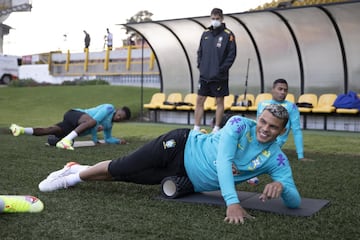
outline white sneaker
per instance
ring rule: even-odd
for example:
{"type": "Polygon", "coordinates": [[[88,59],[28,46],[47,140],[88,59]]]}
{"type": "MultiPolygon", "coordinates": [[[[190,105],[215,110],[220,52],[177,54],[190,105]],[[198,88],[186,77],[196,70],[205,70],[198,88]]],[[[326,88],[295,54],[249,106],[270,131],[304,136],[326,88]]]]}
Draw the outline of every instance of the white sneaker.
{"type": "Polygon", "coordinates": [[[66,176],[61,176],[57,178],[47,178],[41,182],[40,182],[38,186],[40,191],[43,192],[49,192],[61,189],[65,189],[69,187],[68,186],[66,179],[66,176]]]}
{"type": "Polygon", "coordinates": [[[72,147],[73,142],[67,139],[63,138],[63,139],[58,142],[57,141],[56,147],[62,149],[70,150],[74,150],[73,145],[72,147]]]}
{"type": "Polygon", "coordinates": [[[247,179],[247,183],[254,186],[259,184],[259,179],[257,177],[253,177],[255,178],[252,178],[248,180],[247,179]]]}
{"type": "Polygon", "coordinates": [[[69,175],[74,173],[76,172],[71,171],[71,167],[75,165],[79,165],[79,163],[75,162],[69,162],[61,169],[53,172],[48,175],[47,179],[52,179],[61,177],[69,175]]]}

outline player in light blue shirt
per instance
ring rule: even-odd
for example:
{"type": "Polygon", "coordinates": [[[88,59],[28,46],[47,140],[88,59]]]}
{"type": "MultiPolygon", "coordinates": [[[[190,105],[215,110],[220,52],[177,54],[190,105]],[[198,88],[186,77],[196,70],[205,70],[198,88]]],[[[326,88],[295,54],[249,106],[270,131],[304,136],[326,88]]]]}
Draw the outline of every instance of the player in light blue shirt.
{"type": "Polygon", "coordinates": [[[72,146],[73,140],[77,137],[91,134],[93,142],[96,144],[98,143],[97,132],[102,130],[104,134],[104,139],[106,143],[114,144],[125,143],[120,139],[112,137],[111,132],[113,123],[129,119],[131,115],[130,109],[125,106],[120,109],[116,109],[112,104],[102,104],[95,107],[86,109],[75,108],[70,110],[65,113],[62,121],[52,126],[43,128],[22,127],[13,123],[9,128],[14,136],[19,136],[20,134],[24,134],[38,136],[50,135],[48,141],[49,145],[56,145],[56,147],[69,150],[75,150],[72,146]]]}
{"type": "Polygon", "coordinates": [[[295,145],[298,158],[298,160],[308,160],[304,158],[303,136],[301,128],[300,119],[300,114],[296,104],[291,102],[286,99],[288,92],[288,84],[286,80],[282,79],[278,79],[273,82],[272,93],[272,99],[263,101],[258,105],[257,112],[257,118],[266,106],[270,104],[280,104],[286,108],[289,114],[289,120],[286,126],[286,130],[284,134],[280,135],[277,140],[281,148],[286,142],[291,129],[293,136],[295,145]]]}
{"type": "Polygon", "coordinates": [[[53,172],[38,185],[41,192],[48,192],[73,186],[81,182],[97,180],[106,181],[122,181],[140,184],[160,184],[164,178],[173,176],[189,179],[195,192],[220,190],[227,206],[225,222],[234,223],[243,223],[246,218],[253,218],[242,207],[236,191],[235,185],[257,175],[269,174],[273,181],[266,185],[259,199],[264,202],[268,199],[281,197],[285,205],[290,208],[296,208],[300,206],[301,198],[293,179],[290,163],[276,141],[277,136],[286,130],[285,126],[288,120],[288,114],[286,109],[280,105],[273,104],[267,106],[259,117],[257,122],[240,116],[233,116],[222,129],[215,133],[205,134],[195,130],[185,129],[176,129],[162,135],[149,142],[127,156],[122,156],[117,159],[102,161],[92,166],[80,165],[76,163],[67,164],[63,169],[53,172]]]}

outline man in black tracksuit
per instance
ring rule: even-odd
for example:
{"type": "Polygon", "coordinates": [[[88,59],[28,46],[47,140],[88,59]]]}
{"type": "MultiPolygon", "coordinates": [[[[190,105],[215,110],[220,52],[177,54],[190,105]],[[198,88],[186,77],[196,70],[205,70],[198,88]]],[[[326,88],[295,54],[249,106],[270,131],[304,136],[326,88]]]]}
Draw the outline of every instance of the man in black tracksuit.
{"type": "Polygon", "coordinates": [[[223,13],[221,9],[215,8],[211,12],[211,26],[204,31],[201,37],[200,44],[197,54],[198,67],[200,72],[199,86],[195,112],[195,119],[194,130],[200,130],[200,124],[204,111],[204,103],[207,97],[208,96],[216,98],[216,121],[213,132],[219,130],[224,111],[224,97],[229,95],[229,88],[228,84],[229,76],[229,70],[233,63],[236,57],[236,47],[235,38],[232,32],[226,28],[225,23],[223,23],[223,13]]]}

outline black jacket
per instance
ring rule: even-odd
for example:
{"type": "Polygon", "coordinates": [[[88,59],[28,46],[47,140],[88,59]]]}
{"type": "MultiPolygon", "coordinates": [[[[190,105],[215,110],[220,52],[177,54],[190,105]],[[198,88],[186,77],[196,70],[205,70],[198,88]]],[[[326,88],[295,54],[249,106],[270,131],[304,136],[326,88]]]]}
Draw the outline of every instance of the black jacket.
{"type": "Polygon", "coordinates": [[[201,37],[200,44],[197,54],[197,60],[198,66],[200,73],[200,80],[209,81],[227,81],[229,77],[229,70],[233,63],[236,57],[236,48],[235,37],[231,31],[227,29],[224,23],[219,27],[214,29],[212,26],[206,29],[203,33],[201,37]]]}

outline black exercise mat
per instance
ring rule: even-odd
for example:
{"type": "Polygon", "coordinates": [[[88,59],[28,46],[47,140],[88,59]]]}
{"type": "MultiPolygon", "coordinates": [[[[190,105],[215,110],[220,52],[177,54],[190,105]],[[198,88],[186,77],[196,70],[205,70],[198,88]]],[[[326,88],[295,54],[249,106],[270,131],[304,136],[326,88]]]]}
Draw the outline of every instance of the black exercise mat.
{"type": "MultiPolygon", "coordinates": [[[[259,199],[260,193],[248,192],[242,191],[238,191],[238,195],[241,202],[241,206],[247,209],[257,210],[279,214],[283,215],[298,216],[306,217],[311,216],[330,203],[330,201],[321,199],[302,198],[302,201],[300,207],[296,209],[292,209],[288,208],[283,204],[282,199],[273,199],[263,202],[259,199]]],[[[166,198],[162,196],[159,198],[164,200],[181,202],[194,203],[200,203],[205,204],[225,206],[225,203],[221,195],[220,191],[212,191],[214,192],[193,193],[179,198],[171,199],[166,198]]]]}

